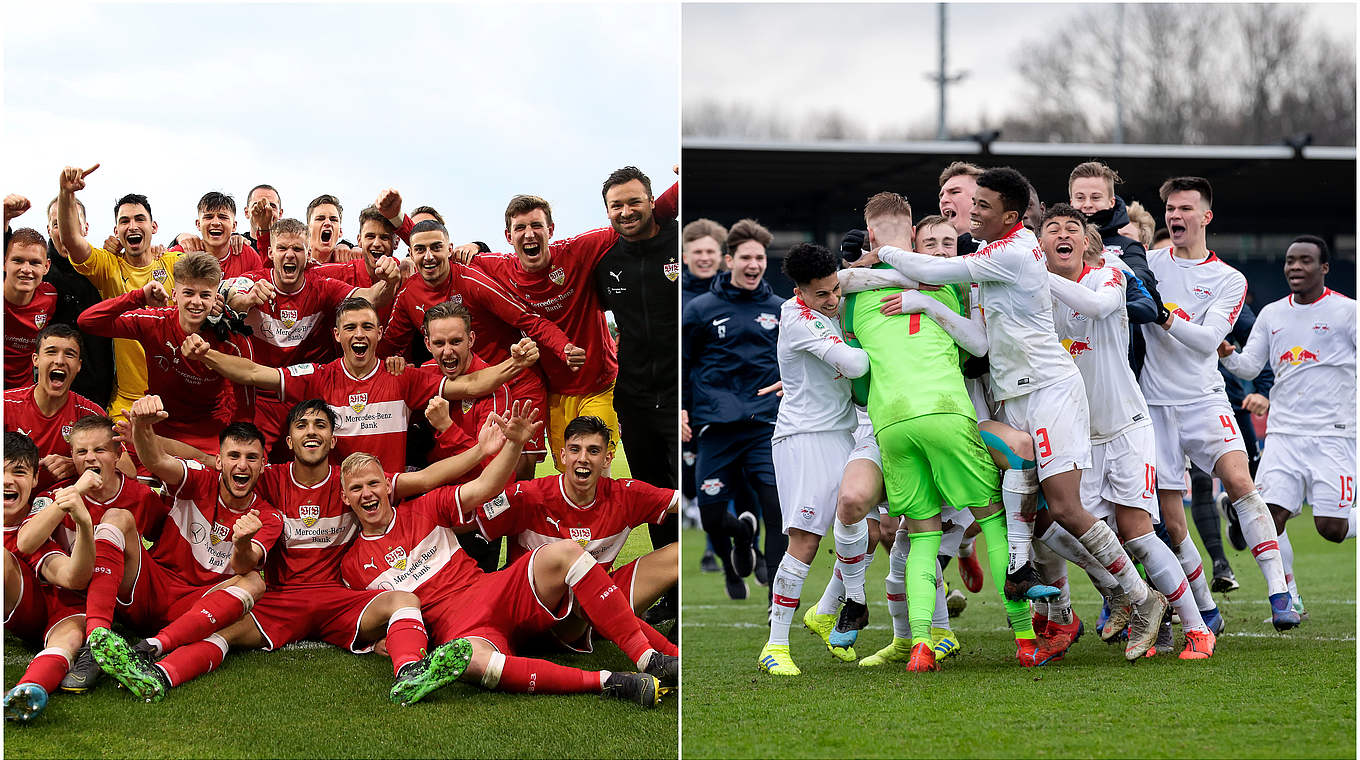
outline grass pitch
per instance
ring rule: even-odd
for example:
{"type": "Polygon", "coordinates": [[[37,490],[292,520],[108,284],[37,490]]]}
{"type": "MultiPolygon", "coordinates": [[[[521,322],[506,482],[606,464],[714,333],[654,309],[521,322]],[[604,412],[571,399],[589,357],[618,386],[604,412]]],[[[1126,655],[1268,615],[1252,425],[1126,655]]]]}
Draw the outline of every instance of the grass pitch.
{"type": "MultiPolygon", "coordinates": [[[[1356,546],[1351,542],[1338,546],[1318,537],[1307,512],[1289,525],[1302,597],[1311,617],[1297,630],[1278,635],[1270,625],[1263,578],[1249,553],[1226,549],[1242,589],[1230,595],[1215,595],[1227,625],[1212,660],[1192,662],[1161,656],[1128,665],[1121,645],[1104,645],[1095,631],[1100,599],[1079,568],[1071,567],[1075,610],[1087,624],[1086,633],[1061,662],[1032,670],[1019,667],[1004,612],[990,580],[953,623],[964,650],[935,673],[907,674],[903,662],[870,669],[834,660],[817,637],[802,626],[803,612],[821,596],[834,560],[830,538],[824,540],[805,588],[790,636],[791,652],[803,675],[779,678],[757,670],[757,656],[766,639],[766,589],[749,579],[749,599],[737,603],[726,598],[720,574],[703,574],[698,568],[705,541],[700,531],[685,531],[682,566],[685,679],[682,734],[683,757],[1356,757],[1356,546]]],[[[871,619],[855,650],[863,658],[890,642],[892,634],[882,587],[888,559],[881,549],[869,570],[867,590],[871,619]]],[[[963,587],[953,563],[944,573],[951,587],[963,587]]],[[[1177,652],[1183,643],[1177,626],[1177,652]]]]}
{"type": "MultiPolygon", "coordinates": [[[[308,642],[275,653],[233,651],[219,670],[176,689],[160,704],[142,704],[108,678],[88,695],[53,694],[46,711],[33,724],[4,726],[4,758],[113,757],[259,758],[264,757],[404,758],[409,757],[677,757],[677,699],[672,694],[655,710],[591,695],[513,695],[488,692],[467,684],[455,684],[406,709],[392,704],[386,697],[394,679],[387,657],[352,655],[329,645],[308,642]]],[[[635,670],[635,666],[610,642],[601,642],[593,655],[523,652],[562,664],[590,669],[635,670]]],[[[15,684],[35,652],[7,635],[4,644],[5,688],[15,684]]],[[[651,549],[647,530],[635,530],[621,554],[623,562],[651,549]]],[[[621,452],[612,469],[616,477],[628,474],[621,452]]],[[[540,476],[554,472],[550,460],[539,466],[540,476]]]]}

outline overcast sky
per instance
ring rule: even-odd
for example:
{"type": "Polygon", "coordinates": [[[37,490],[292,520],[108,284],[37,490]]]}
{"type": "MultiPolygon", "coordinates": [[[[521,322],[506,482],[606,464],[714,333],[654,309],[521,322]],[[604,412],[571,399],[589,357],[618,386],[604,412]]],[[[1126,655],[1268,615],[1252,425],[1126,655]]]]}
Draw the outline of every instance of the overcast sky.
{"type": "Polygon", "coordinates": [[[55,195],[62,166],[101,164],[80,196],[90,210],[90,239],[100,241],[112,230],[113,201],[128,191],[149,195],[160,230],[154,240],[166,243],[171,232],[192,231],[197,199],[207,190],[225,190],[238,200],[238,229],[246,229],[244,194],[261,181],[281,190],[285,215],[302,218],[308,200],[329,191],[345,204],[344,234],[355,240],[358,212],[389,185],[402,191],[405,209],[428,203],[443,212],[455,240],[481,239],[505,251],[503,208],[514,193],[540,194],[552,203],[559,238],[607,224],[599,189],[610,171],[632,163],[650,175],[658,194],[675,180],[670,167],[679,160],[679,5],[551,4],[251,4],[137,5],[6,3],[3,26],[3,189],[28,196],[36,207],[14,224],[44,228],[43,206],[55,195]]]}
{"type": "MultiPolygon", "coordinates": [[[[683,13],[683,97],[687,107],[706,100],[749,104],[761,112],[775,111],[793,116],[834,109],[853,116],[872,136],[925,123],[933,136],[937,115],[937,87],[925,74],[938,71],[938,12],[936,3],[842,4],[686,4],[683,13]]],[[[984,113],[995,118],[1003,112],[986,94],[1023,87],[1014,65],[1024,53],[1024,45],[1034,43],[1096,4],[950,3],[948,7],[948,73],[967,72],[966,78],[949,88],[948,111],[951,126],[973,128],[984,113]]],[[[1355,45],[1356,16],[1354,3],[1308,6],[1314,29],[1355,45]]]]}

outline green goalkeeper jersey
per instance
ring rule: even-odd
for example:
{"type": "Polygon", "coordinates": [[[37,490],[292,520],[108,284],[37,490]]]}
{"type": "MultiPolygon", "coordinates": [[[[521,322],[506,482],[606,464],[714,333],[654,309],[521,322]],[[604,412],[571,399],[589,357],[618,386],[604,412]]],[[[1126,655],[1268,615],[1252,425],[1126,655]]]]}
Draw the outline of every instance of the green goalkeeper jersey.
{"type": "MultiPolygon", "coordinates": [[[[976,413],[966,389],[960,363],[960,351],[952,337],[928,316],[921,314],[886,316],[879,311],[882,297],[901,292],[902,288],[885,288],[848,295],[843,311],[845,331],[870,355],[870,380],[866,407],[876,432],[894,423],[930,414],[945,413],[962,414],[976,421],[976,413]]],[[[953,285],[921,291],[957,313],[964,314],[959,291],[953,285]]]]}

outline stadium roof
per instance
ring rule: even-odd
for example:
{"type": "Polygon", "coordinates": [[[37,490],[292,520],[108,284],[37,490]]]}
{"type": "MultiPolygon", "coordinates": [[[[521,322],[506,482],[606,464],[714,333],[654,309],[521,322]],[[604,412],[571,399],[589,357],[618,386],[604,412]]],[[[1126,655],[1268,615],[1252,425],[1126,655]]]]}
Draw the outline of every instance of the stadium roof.
{"type": "Polygon", "coordinates": [[[1215,185],[1215,232],[1219,234],[1295,234],[1306,231],[1332,238],[1355,234],[1355,147],[1215,146],[992,142],[985,146],[978,140],[863,143],[836,141],[784,144],[691,138],[682,141],[685,219],[707,216],[728,223],[741,216],[753,216],[771,228],[809,230],[816,238],[851,227],[861,204],[869,195],[888,188],[906,194],[920,214],[935,211],[939,172],[952,160],[968,160],[984,166],[1010,165],[1030,179],[1046,203],[1066,198],[1066,181],[1072,166],[1083,161],[1101,159],[1121,174],[1124,181],[1115,191],[1127,201],[1139,200],[1156,213],[1161,204],[1156,190],[1165,178],[1181,175],[1203,175],[1215,185]]]}

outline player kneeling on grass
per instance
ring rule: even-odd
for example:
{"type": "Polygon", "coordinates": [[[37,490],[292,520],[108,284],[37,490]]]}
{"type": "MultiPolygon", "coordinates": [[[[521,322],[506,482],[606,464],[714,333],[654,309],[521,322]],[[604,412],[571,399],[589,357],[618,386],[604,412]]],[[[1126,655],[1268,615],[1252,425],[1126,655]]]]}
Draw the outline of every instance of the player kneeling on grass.
{"type": "Polygon", "coordinates": [[[26,722],[35,719],[47,705],[48,695],[58,687],[83,639],[83,619],[81,598],[71,590],[83,590],[89,582],[94,561],[91,521],[79,493],[90,486],[87,480],[58,490],[55,504],[49,508],[71,515],[78,529],[69,557],[47,536],[35,552],[18,552],[16,539],[30,510],[30,497],[37,481],[39,464],[38,449],[29,437],[19,433],[4,433],[3,501],[4,505],[4,629],[29,643],[40,643],[44,646],[3,700],[5,719],[26,722]]]}
{"type": "MultiPolygon", "coordinates": [[[[605,419],[584,415],[571,421],[564,430],[564,445],[557,458],[566,470],[561,474],[515,483],[504,490],[507,508],[478,522],[489,541],[504,536],[514,537],[506,557],[511,562],[543,545],[563,541],[580,544],[626,595],[626,601],[639,616],[678,582],[679,546],[675,543],[664,545],[610,572],[632,529],[648,523],[659,524],[678,511],[678,493],[675,489],[659,488],[639,480],[607,478],[613,458],[610,429],[605,419]]],[[[590,624],[579,607],[553,629],[553,634],[572,648],[590,652],[590,624]]],[[[640,618],[636,623],[651,646],[666,655],[678,655],[677,647],[640,618]]]]}
{"type": "Polygon", "coordinates": [[[168,416],[158,396],[144,396],[129,409],[134,445],[143,464],[167,486],[174,501],[167,507],[158,501],[142,501],[138,516],[121,510],[106,512],[97,531],[95,577],[86,598],[89,648],[102,669],[143,700],[160,701],[170,686],[187,680],[186,674],[203,672],[221,665],[227,646],[215,633],[240,618],[266,590],[258,571],[283,528],[280,513],[253,493],[265,460],[262,434],[250,423],[232,423],[218,435],[218,472],[167,454],[153,427],[168,416]],[[116,597],[123,617],[134,630],[160,630],[135,648],[109,629],[116,597]],[[138,526],[155,542],[149,551],[142,547],[138,526]],[[156,668],[144,667],[152,655],[164,656],[156,668]]]}
{"type": "Polygon", "coordinates": [[[478,682],[485,688],[518,693],[568,693],[597,692],[654,707],[664,690],[678,681],[678,658],[657,652],[648,643],[622,593],[596,561],[574,541],[561,541],[536,548],[496,573],[484,574],[459,546],[455,535],[512,508],[500,492],[509,481],[524,443],[541,427],[534,409],[516,404],[505,432],[508,443],[474,482],[437,489],[411,502],[394,507],[391,501],[391,485],[374,456],[355,452],[341,464],[345,500],[358,518],[362,533],[341,562],[344,582],[352,588],[393,588],[417,594],[438,642],[464,636],[473,642],[474,656],[461,680],[478,682]],[[511,640],[543,633],[565,618],[578,601],[593,624],[646,673],[593,672],[511,655],[511,640]]]}

